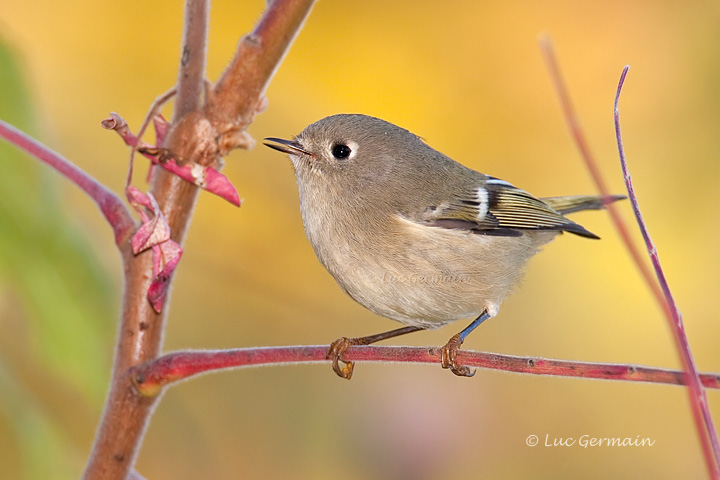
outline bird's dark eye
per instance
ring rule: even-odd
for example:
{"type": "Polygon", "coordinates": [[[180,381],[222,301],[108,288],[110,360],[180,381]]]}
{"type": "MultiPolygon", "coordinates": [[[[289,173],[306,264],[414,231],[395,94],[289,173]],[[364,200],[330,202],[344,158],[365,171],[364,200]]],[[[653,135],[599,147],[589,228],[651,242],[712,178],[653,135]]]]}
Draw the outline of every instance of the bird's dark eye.
{"type": "Polygon", "coordinates": [[[341,160],[349,157],[351,153],[351,148],[346,145],[342,144],[337,144],[332,147],[331,153],[334,157],[341,160]]]}

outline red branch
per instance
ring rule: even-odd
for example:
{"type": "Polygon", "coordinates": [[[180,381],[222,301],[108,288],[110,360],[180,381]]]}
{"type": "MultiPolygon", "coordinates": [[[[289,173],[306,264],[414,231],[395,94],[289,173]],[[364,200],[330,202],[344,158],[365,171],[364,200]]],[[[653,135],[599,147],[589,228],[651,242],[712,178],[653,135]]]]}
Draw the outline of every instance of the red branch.
{"type": "Polygon", "coordinates": [[[618,86],[614,104],[614,122],[620,161],[628,193],[636,219],[646,245],[658,281],[662,289],[665,303],[669,312],[667,317],[677,348],[680,354],[693,413],[703,448],[708,468],[713,479],[720,479],[720,444],[708,406],[707,398],[701,383],[700,375],[694,361],[684,327],[683,320],[672,294],[660,263],[656,247],[650,236],[642,215],[629,171],[623,146],[619,118],[619,99],[629,66],[623,69],[618,86]]]}
{"type": "MultiPolygon", "coordinates": [[[[328,346],[289,346],[285,347],[266,347],[208,351],[187,351],[170,353],[132,369],[130,374],[139,391],[145,396],[157,396],[166,386],[197,375],[222,370],[244,367],[276,364],[325,363],[328,346]]],[[[481,368],[529,374],[645,382],[683,385],[685,380],[684,372],[643,366],[582,362],[515,356],[465,350],[458,350],[458,359],[464,365],[481,368]]],[[[344,358],[350,361],[417,363],[426,364],[441,364],[441,347],[351,346],[344,354],[344,358]]],[[[720,389],[720,374],[711,373],[701,375],[703,384],[709,388],[720,389]]]]}
{"type": "Polygon", "coordinates": [[[88,194],[91,199],[95,201],[104,216],[112,228],[114,233],[116,245],[120,246],[122,242],[126,241],[137,226],[126,206],[118,196],[71,162],[31,137],[12,126],[0,120],[0,136],[13,145],[49,165],[88,194]]]}

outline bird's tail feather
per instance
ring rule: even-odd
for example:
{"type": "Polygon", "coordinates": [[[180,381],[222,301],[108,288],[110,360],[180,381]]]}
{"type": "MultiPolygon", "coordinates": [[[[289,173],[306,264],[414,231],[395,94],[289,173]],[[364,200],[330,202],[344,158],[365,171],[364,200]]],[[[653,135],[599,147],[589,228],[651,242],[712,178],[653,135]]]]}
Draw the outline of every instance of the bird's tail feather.
{"type": "Polygon", "coordinates": [[[556,211],[564,215],[570,213],[583,210],[602,209],[606,205],[613,202],[627,198],[626,196],[622,195],[590,196],[579,195],[577,196],[565,196],[541,198],[541,200],[547,204],[556,211]]]}

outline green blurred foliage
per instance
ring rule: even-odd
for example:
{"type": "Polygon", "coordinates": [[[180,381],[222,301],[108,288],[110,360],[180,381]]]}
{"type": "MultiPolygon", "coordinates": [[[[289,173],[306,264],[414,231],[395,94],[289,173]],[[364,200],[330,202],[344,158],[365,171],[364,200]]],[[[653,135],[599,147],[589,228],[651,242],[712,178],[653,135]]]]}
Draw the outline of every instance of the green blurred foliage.
{"type": "MultiPolygon", "coordinates": [[[[382,117],[425,137],[430,145],[471,167],[505,179],[540,196],[591,193],[594,189],[571,141],[536,44],[539,32],[551,34],[589,141],[613,190],[623,192],[612,124],[612,101],[622,66],[632,64],[621,102],[625,147],[642,208],[684,317],[694,354],[702,371],[720,371],[717,289],[720,284],[719,218],[714,208],[720,200],[719,6],[714,2],[449,1],[417,3],[371,0],[364,2],[319,1],[268,90],[269,107],[249,129],[255,137],[290,137],[312,122],[332,113],[359,112],[382,117]]],[[[685,392],[676,387],[530,377],[480,371],[472,380],[458,379],[437,367],[359,365],[351,383],[338,380],[326,366],[268,368],[206,376],[171,389],[163,398],[149,429],[137,468],[148,478],[317,478],[382,479],[425,478],[703,478],[704,468],[685,392]],[[528,447],[524,442],[529,434],[552,437],[648,436],[657,441],[650,449],[528,447]]],[[[3,145],[1,186],[0,395],[0,462],[13,478],[51,478],[66,465],[77,477],[93,436],[109,375],[121,272],[110,231],[92,203],[56,175],[3,145]]],[[[229,155],[225,171],[246,201],[240,210],[202,194],[174,285],[165,349],[327,343],[342,335],[366,335],[398,326],[363,310],[344,295],[318,263],[303,234],[291,166],[279,153],[261,147],[229,155]]],[[[0,116],[30,131],[117,192],[123,191],[128,151],[115,135],[97,126],[110,110],[119,112],[135,131],[152,100],[175,82],[182,22],[182,3],[165,4],[32,0],[3,4],[0,26],[19,56],[35,108],[3,86],[0,103],[12,103],[16,116],[0,116]]],[[[524,284],[504,305],[498,317],[470,336],[466,347],[515,354],[678,367],[667,327],[603,213],[587,212],[573,217],[604,238],[596,243],[563,235],[531,262],[524,284]]],[[[220,0],[212,3],[207,76],[215,80],[231,57],[240,35],[251,29],[264,5],[260,0],[239,4],[220,0]]],[[[442,344],[464,324],[401,339],[410,344],[442,344]]],[[[714,390],[708,396],[714,413],[720,406],[714,390]]],[[[143,188],[143,169],[138,165],[135,184],[143,188]]]]}
{"type": "MultiPolygon", "coordinates": [[[[0,204],[0,354],[0,422],[7,435],[2,441],[10,447],[0,449],[0,464],[7,465],[6,478],[75,478],[84,461],[84,445],[78,445],[71,425],[75,419],[58,417],[57,404],[64,402],[75,405],[79,412],[96,413],[103,398],[110,359],[106,353],[109,349],[114,328],[116,297],[106,273],[99,267],[88,240],[70,221],[63,211],[57,186],[61,178],[3,141],[0,145],[0,190],[4,199],[0,204]]],[[[31,97],[15,54],[5,44],[0,47],[0,118],[31,134],[39,133],[31,97]]],[[[86,421],[95,417],[87,414],[86,421]]]]}

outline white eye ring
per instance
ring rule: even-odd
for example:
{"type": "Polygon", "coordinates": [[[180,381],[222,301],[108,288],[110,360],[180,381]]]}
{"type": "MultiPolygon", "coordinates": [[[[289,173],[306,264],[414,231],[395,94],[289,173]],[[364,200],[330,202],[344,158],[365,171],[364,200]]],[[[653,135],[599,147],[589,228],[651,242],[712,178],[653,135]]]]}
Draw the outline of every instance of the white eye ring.
{"type": "Polygon", "coordinates": [[[349,141],[345,142],[340,142],[332,144],[330,148],[331,155],[337,160],[342,161],[355,158],[357,154],[358,144],[353,141],[349,141]]]}

